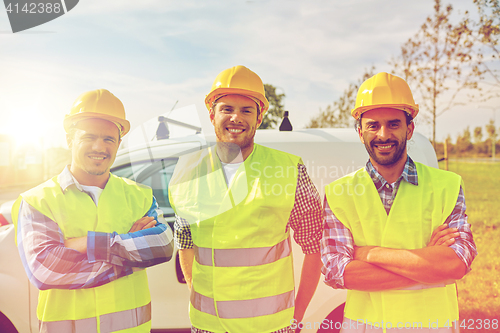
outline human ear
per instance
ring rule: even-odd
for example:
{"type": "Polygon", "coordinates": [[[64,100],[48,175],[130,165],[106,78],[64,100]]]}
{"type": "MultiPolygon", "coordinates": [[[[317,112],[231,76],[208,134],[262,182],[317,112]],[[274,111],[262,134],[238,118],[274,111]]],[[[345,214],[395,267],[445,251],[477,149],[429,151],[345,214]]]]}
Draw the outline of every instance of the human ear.
{"type": "Polygon", "coordinates": [[[415,126],[413,121],[408,125],[407,130],[407,140],[410,140],[412,137],[414,132],[415,126]]]}

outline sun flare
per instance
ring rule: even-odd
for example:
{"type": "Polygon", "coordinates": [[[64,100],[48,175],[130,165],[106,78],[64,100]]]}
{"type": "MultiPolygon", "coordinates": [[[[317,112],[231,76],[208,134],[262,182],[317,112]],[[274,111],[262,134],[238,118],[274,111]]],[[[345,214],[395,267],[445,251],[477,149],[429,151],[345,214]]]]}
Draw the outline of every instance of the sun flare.
{"type": "Polygon", "coordinates": [[[41,115],[34,110],[13,112],[9,112],[5,115],[0,128],[0,132],[8,135],[12,137],[17,147],[30,145],[39,148],[43,148],[44,135],[47,135],[48,126],[49,122],[41,117],[41,115]]]}

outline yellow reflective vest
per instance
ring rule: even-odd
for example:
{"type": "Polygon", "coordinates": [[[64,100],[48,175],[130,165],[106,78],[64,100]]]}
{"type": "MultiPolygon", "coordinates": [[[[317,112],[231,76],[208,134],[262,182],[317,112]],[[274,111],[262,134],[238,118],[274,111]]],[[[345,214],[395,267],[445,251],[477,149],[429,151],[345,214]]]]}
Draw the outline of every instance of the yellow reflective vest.
{"type": "Polygon", "coordinates": [[[299,157],[255,144],[252,153],[239,167],[228,187],[215,146],[180,158],[169,186],[171,203],[178,215],[189,222],[195,251],[195,258],[192,269],[192,284],[190,308],[190,317],[192,325],[197,328],[214,332],[269,332],[290,326],[294,311],[294,285],[290,238],[287,223],[294,204],[298,169],[299,157]]]}
{"type": "MultiPolygon", "coordinates": [[[[371,178],[364,168],[342,178],[326,186],[325,193],[333,213],[352,233],[356,246],[378,246],[399,249],[420,249],[426,246],[434,230],[444,223],[455,207],[461,184],[461,177],[453,173],[429,167],[416,162],[418,178],[418,187],[402,180],[389,214],[385,211],[378,192],[371,178]]],[[[349,290],[345,310],[345,318],[361,321],[368,325],[395,328],[408,323],[425,327],[438,327],[451,326],[453,321],[458,319],[457,293],[455,284],[441,285],[421,285],[403,290],[394,290],[371,292],[349,290]]]]}
{"type": "MultiPolygon", "coordinates": [[[[92,333],[123,332],[149,332],[151,327],[151,302],[146,271],[142,270],[95,288],[69,290],[65,289],[40,290],[37,313],[41,326],[52,332],[92,333]]],[[[33,189],[22,194],[22,199],[47,217],[56,222],[62,231],[65,239],[86,236],[88,231],[127,233],[134,222],[143,217],[151,207],[153,198],[151,189],[127,179],[116,177],[112,173],[101,195],[97,207],[89,195],[76,189],[74,184],[62,191],[57,176],[33,189]]],[[[17,223],[17,213],[14,217],[17,223]]]]}

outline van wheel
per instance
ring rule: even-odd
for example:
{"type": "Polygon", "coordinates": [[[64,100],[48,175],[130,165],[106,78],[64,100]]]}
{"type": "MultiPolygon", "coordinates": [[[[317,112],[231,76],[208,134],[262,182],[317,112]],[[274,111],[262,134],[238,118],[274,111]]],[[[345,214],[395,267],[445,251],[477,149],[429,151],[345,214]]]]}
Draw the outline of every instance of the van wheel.
{"type": "Polygon", "coordinates": [[[340,332],[341,327],[343,320],[345,303],[343,303],[335,309],[324,319],[322,323],[326,324],[325,325],[321,325],[320,329],[318,329],[317,333],[336,333],[340,332]]]}
{"type": "Polygon", "coordinates": [[[18,332],[15,327],[11,322],[4,314],[0,312],[0,332],[5,333],[18,333],[18,332]]]}

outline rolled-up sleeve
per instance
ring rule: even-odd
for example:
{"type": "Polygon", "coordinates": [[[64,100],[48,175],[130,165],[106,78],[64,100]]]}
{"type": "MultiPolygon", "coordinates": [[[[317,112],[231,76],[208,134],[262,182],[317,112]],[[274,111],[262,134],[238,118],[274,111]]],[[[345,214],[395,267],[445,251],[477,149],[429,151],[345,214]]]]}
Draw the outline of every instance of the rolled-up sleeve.
{"type": "Polygon", "coordinates": [[[446,221],[448,224],[449,228],[457,228],[460,236],[456,238],[454,243],[450,246],[466,266],[468,273],[471,269],[471,265],[474,259],[477,255],[477,251],[471,230],[471,226],[468,222],[468,217],[466,214],[466,207],[464,193],[461,187],[454,209],[446,221]]]}
{"type": "Polygon", "coordinates": [[[352,234],[349,229],[344,226],[335,216],[330,208],[325,197],[324,207],[325,221],[323,232],[323,236],[321,240],[321,257],[323,265],[322,272],[325,277],[324,283],[336,289],[345,289],[344,280],[344,274],[345,268],[354,258],[354,242],[352,234]]]}
{"type": "Polygon", "coordinates": [[[303,164],[298,164],[298,175],[294,205],[290,215],[288,224],[294,231],[294,239],[301,248],[304,254],[318,253],[320,250],[320,242],[322,234],[323,224],[323,210],[319,194],[314,184],[307,173],[306,168],[303,164]]]}
{"type": "Polygon", "coordinates": [[[176,219],[174,225],[174,235],[175,245],[180,249],[188,249],[193,248],[193,242],[192,238],[191,231],[189,224],[186,220],[176,214],[175,216],[176,219]]]}
{"type": "Polygon", "coordinates": [[[57,223],[41,213],[23,200],[20,205],[17,232],[18,248],[23,265],[31,283],[41,290],[52,289],[75,289],[96,287],[133,273],[132,268],[116,266],[106,262],[89,262],[86,255],[64,246],[64,236],[57,223]]]}

